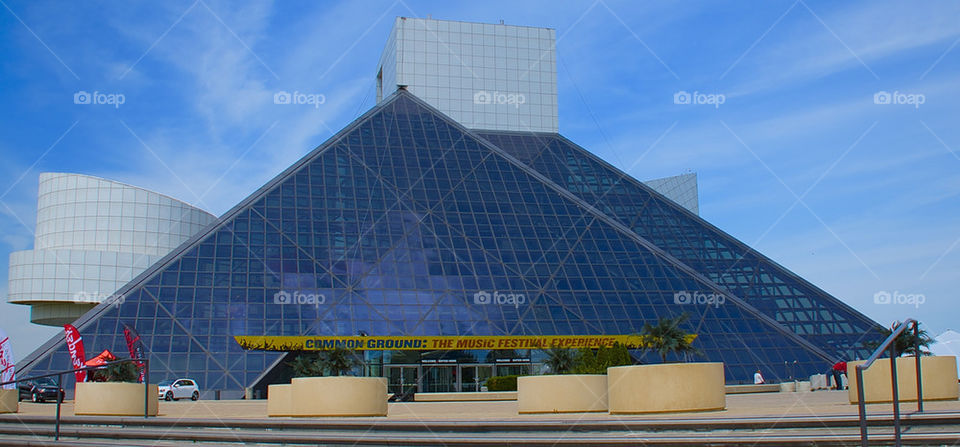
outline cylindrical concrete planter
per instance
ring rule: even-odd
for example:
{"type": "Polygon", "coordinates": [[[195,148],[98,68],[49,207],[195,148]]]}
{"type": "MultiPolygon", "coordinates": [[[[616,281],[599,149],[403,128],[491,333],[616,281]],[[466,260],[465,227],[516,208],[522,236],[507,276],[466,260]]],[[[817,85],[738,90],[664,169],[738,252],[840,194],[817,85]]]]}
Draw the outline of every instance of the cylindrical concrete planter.
{"type": "Polygon", "coordinates": [[[603,412],[608,411],[608,383],[606,375],[543,375],[541,376],[523,376],[518,378],[517,389],[518,412],[522,414],[535,413],[603,412]]]}
{"type": "MultiPolygon", "coordinates": [[[[921,369],[923,396],[925,400],[958,400],[958,379],[956,357],[950,356],[923,356],[921,360],[921,369]]],[[[890,358],[876,360],[871,367],[863,372],[865,399],[865,403],[892,402],[892,393],[890,369],[890,358]]],[[[916,357],[901,357],[896,360],[898,385],[898,398],[903,401],[917,401],[916,372],[916,357]]],[[[865,361],[852,361],[847,363],[847,376],[849,380],[848,399],[851,404],[858,403],[858,386],[855,367],[865,361]]]]}
{"type": "Polygon", "coordinates": [[[668,364],[625,366],[608,368],[608,384],[609,410],[611,414],[628,414],[720,410],[725,409],[725,381],[722,363],[676,363],[668,364]]]}
{"type": "MultiPolygon", "coordinates": [[[[144,416],[144,385],[135,383],[105,382],[82,382],[76,384],[74,412],[77,415],[105,415],[128,416],[144,416]]],[[[147,393],[148,401],[148,414],[154,416],[158,415],[158,385],[151,384],[147,393]]]]}
{"type": "Polygon", "coordinates": [[[378,377],[345,377],[310,377],[293,379],[291,386],[292,408],[294,416],[316,417],[323,416],[387,416],[387,383],[386,378],[378,377]]]}
{"type": "Polygon", "coordinates": [[[291,384],[276,384],[268,386],[267,399],[267,412],[269,417],[273,417],[294,416],[291,384]]]}
{"type": "Polygon", "coordinates": [[[15,389],[0,389],[0,413],[16,413],[18,410],[19,390],[15,389]]]}

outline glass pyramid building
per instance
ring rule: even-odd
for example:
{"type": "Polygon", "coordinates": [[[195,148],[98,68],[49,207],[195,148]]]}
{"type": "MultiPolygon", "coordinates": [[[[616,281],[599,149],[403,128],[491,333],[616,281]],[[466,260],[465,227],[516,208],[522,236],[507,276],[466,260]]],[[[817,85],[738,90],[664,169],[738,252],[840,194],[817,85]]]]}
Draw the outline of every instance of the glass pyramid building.
{"type": "MultiPolygon", "coordinates": [[[[770,381],[823,372],[836,360],[865,356],[864,342],[879,338],[879,325],[559,135],[470,131],[401,88],[118,291],[122,299],[99,305],[75,322],[90,351],[126,352],[121,324],[130,324],[141,333],[151,362],[151,377],[191,377],[208,389],[238,392],[261,383],[269,371],[283,363],[284,353],[241,349],[234,335],[424,336],[429,335],[592,335],[633,334],[660,318],[689,314],[686,330],[699,334],[695,342],[706,360],[724,362],[728,382],[748,380],[759,367],[770,381]],[[272,297],[281,290],[312,290],[327,297],[322,305],[280,305],[272,297]],[[525,295],[523,305],[503,306],[476,303],[474,295],[485,290],[525,295]],[[719,298],[707,305],[688,298],[709,295],[719,298]]],[[[18,370],[34,374],[70,368],[63,336],[55,337],[22,361],[18,370]]]]}

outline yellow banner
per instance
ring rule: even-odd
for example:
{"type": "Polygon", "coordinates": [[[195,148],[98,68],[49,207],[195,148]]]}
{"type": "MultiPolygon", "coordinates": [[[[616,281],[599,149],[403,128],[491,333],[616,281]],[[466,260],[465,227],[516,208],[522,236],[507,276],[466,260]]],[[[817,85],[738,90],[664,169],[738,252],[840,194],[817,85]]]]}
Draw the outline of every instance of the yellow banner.
{"type": "MultiPolygon", "coordinates": [[[[354,350],[456,350],[539,349],[562,348],[568,349],[610,347],[618,343],[632,349],[644,346],[643,337],[636,335],[584,335],[580,336],[425,336],[421,337],[409,336],[234,336],[237,342],[244,350],[290,351],[330,350],[336,348],[342,348],[354,350]]],[[[691,334],[689,342],[697,336],[691,334]]]]}

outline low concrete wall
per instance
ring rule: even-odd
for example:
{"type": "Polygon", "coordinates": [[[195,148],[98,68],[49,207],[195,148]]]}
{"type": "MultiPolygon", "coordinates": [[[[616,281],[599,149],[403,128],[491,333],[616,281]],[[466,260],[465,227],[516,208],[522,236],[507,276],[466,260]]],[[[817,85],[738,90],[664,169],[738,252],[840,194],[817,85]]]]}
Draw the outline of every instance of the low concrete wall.
{"type": "Polygon", "coordinates": [[[414,400],[418,402],[439,402],[462,401],[509,401],[518,399],[518,392],[514,391],[504,391],[500,392],[451,392],[415,393],[414,400]]]}
{"type": "MultiPolygon", "coordinates": [[[[99,382],[82,382],[76,384],[74,411],[75,415],[105,415],[128,416],[144,416],[144,385],[135,383],[99,382]]],[[[154,416],[158,415],[158,385],[150,384],[148,394],[148,414],[154,416]]]]}
{"type": "Polygon", "coordinates": [[[780,392],[795,392],[796,390],[796,382],[783,382],[779,384],[780,390],[780,392]]]}
{"type": "Polygon", "coordinates": [[[780,384],[744,384],[742,385],[727,385],[725,390],[726,394],[740,394],[763,393],[769,393],[780,392],[780,384]]]}
{"type": "Polygon", "coordinates": [[[273,417],[294,416],[293,408],[292,389],[292,384],[276,384],[268,386],[267,399],[267,412],[269,417],[273,417]]]}
{"type": "Polygon", "coordinates": [[[16,389],[0,389],[0,413],[15,413],[18,411],[19,391],[16,389]]]}
{"type": "MultiPolygon", "coordinates": [[[[958,400],[958,376],[955,356],[926,356],[921,358],[921,367],[923,396],[925,400],[958,400]]],[[[890,369],[890,358],[876,360],[871,367],[863,372],[865,385],[864,390],[865,394],[864,399],[866,403],[892,402],[892,393],[890,369]]],[[[916,401],[917,397],[915,357],[899,357],[896,362],[897,366],[898,392],[901,401],[916,401]]],[[[852,361],[847,363],[847,375],[849,379],[848,398],[851,404],[858,403],[858,384],[856,378],[856,366],[865,363],[864,361],[852,361]]]]}
{"type": "Polygon", "coordinates": [[[294,416],[387,416],[387,378],[373,377],[307,377],[293,379],[291,385],[292,408],[294,416]]]}
{"type": "Polygon", "coordinates": [[[725,409],[725,380],[722,363],[677,363],[665,364],[613,367],[608,368],[608,382],[609,410],[611,414],[626,414],[718,410],[725,409]]]}
{"type": "Polygon", "coordinates": [[[606,375],[542,375],[540,376],[523,376],[518,378],[517,387],[518,413],[524,414],[535,413],[604,412],[608,410],[608,381],[606,375]]]}

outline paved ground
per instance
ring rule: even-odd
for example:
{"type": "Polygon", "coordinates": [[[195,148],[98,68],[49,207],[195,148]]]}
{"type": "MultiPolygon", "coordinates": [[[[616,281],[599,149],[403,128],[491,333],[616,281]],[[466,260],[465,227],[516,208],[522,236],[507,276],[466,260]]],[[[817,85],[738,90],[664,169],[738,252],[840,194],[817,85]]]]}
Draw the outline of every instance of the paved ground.
{"type": "MultiPolygon", "coordinates": [[[[846,391],[816,391],[803,393],[772,393],[727,395],[727,410],[696,413],[681,413],[684,419],[699,418],[798,416],[857,415],[857,406],[849,404],[846,391]]],[[[635,416],[612,416],[606,413],[551,414],[543,415],[517,415],[517,401],[500,401],[496,402],[430,402],[390,403],[387,418],[395,420],[448,420],[535,419],[552,418],[575,419],[603,419],[618,418],[638,420],[665,419],[676,419],[678,414],[666,414],[635,416]]],[[[266,418],[266,400],[187,401],[176,402],[160,402],[160,417],[179,418],[266,418]]],[[[40,404],[21,402],[20,413],[28,415],[55,415],[56,404],[40,404]]],[[[926,412],[949,411],[960,412],[960,401],[927,401],[924,406],[926,412]]],[[[873,404],[867,406],[868,413],[890,413],[893,407],[889,404],[873,404]]],[[[901,413],[910,414],[916,410],[916,402],[905,402],[901,404],[901,413]]],[[[73,405],[71,401],[63,403],[62,415],[73,416],[73,405]]]]}

